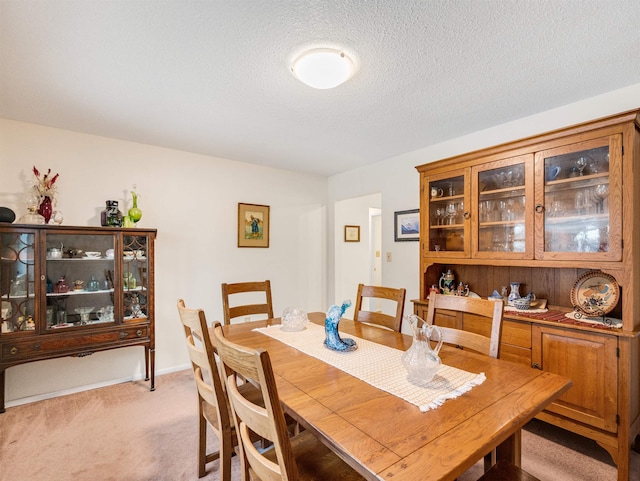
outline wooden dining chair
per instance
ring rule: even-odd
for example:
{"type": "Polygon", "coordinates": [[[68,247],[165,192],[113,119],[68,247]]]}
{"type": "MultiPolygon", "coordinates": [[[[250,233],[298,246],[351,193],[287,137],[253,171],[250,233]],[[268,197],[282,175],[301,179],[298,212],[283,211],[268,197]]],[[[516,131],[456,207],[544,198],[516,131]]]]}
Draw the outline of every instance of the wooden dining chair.
{"type": "Polygon", "coordinates": [[[220,358],[224,367],[227,389],[237,430],[239,434],[244,480],[293,481],[318,480],[336,480],[347,481],[364,479],[323,444],[308,429],[290,438],[268,353],[265,349],[254,350],[231,342],[225,338],[221,326],[216,326],[215,331],[215,340],[220,358]],[[257,405],[246,398],[238,388],[238,379],[245,379],[259,386],[265,406],[257,405]],[[252,434],[268,439],[272,444],[270,448],[265,450],[258,449],[252,441],[252,434]]]}
{"type": "Polygon", "coordinates": [[[359,284],[357,294],[354,317],[354,321],[378,325],[399,332],[401,331],[406,289],[402,288],[397,289],[393,288],[377,286],[367,286],[363,284],[359,284]],[[395,302],[395,313],[392,315],[381,312],[385,309],[376,310],[376,306],[371,305],[377,301],[386,304],[390,301],[395,302]],[[366,298],[369,303],[368,310],[363,310],[363,305],[366,298]]]}
{"type": "MultiPolygon", "coordinates": [[[[431,325],[435,324],[441,329],[443,342],[464,349],[468,349],[498,359],[501,339],[504,307],[502,300],[492,300],[462,296],[444,295],[430,292],[426,323],[431,325]],[[488,329],[483,328],[482,332],[490,334],[488,335],[464,329],[464,320],[460,329],[453,327],[440,325],[436,322],[438,311],[452,311],[459,314],[469,314],[486,318],[488,323],[488,329]]],[[[495,450],[484,456],[484,468],[486,473],[495,462],[495,450]]]]}
{"type": "Polygon", "coordinates": [[[274,318],[272,303],[271,285],[269,280],[258,282],[226,283],[221,283],[223,304],[224,324],[226,325],[230,324],[232,319],[244,316],[249,316],[263,314],[268,318],[274,318]],[[257,293],[264,293],[264,298],[257,299],[257,293]],[[232,307],[230,300],[230,296],[234,296],[233,300],[236,301],[232,307]]]}
{"type": "Polygon", "coordinates": [[[203,311],[186,308],[183,300],[179,299],[177,306],[180,319],[183,325],[188,349],[198,393],[198,423],[199,427],[198,458],[198,476],[203,477],[206,473],[206,465],[214,460],[219,459],[220,480],[231,481],[231,459],[237,440],[234,442],[235,435],[231,416],[225,391],[222,382],[220,369],[215,359],[213,346],[208,331],[205,315],[203,311]],[[219,440],[219,450],[208,454],[206,450],[207,440],[207,423],[219,440]]]}
{"type": "Polygon", "coordinates": [[[452,344],[462,348],[468,349],[496,358],[499,354],[504,306],[502,300],[492,300],[459,296],[438,294],[433,291],[429,297],[428,309],[426,323],[435,324],[441,329],[445,343],[452,344]],[[488,332],[488,336],[477,332],[439,325],[436,321],[439,310],[452,311],[480,316],[485,318],[489,321],[488,329],[483,329],[483,332],[488,332]]]}

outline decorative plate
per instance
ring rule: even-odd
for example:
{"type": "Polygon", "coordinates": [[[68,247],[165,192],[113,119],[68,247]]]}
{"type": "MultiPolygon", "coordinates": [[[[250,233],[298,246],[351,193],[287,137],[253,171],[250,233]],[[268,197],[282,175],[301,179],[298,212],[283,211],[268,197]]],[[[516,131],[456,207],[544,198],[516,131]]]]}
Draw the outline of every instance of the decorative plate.
{"type": "Polygon", "coordinates": [[[601,271],[594,270],[587,272],[578,278],[571,291],[571,300],[573,307],[588,316],[603,316],[611,311],[617,304],[619,297],[619,287],[614,277],[601,271]]]}

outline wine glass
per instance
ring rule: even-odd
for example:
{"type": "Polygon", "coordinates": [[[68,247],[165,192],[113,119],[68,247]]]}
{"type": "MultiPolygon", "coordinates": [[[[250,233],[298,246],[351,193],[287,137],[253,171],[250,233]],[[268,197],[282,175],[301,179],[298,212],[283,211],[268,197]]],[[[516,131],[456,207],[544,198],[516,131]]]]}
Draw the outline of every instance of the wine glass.
{"type": "Polygon", "coordinates": [[[587,166],[588,160],[586,157],[579,157],[576,162],[576,165],[578,169],[580,177],[581,176],[585,175],[584,174],[583,172],[586,166],[587,166]]]}
{"type": "Polygon", "coordinates": [[[447,206],[446,211],[447,217],[449,218],[448,223],[449,225],[453,225],[455,223],[455,219],[457,215],[457,210],[456,205],[454,202],[450,202],[447,206]]]}
{"type": "Polygon", "coordinates": [[[598,213],[604,213],[604,208],[603,206],[605,198],[609,195],[609,186],[606,184],[599,184],[594,188],[593,197],[597,201],[598,207],[598,213]]]}

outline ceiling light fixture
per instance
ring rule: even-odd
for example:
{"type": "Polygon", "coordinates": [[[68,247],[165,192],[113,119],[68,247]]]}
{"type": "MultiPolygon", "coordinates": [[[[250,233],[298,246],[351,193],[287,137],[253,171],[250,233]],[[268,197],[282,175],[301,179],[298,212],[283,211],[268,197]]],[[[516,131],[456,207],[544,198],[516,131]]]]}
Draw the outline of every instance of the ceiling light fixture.
{"type": "Polygon", "coordinates": [[[328,89],[336,87],[348,80],[353,75],[355,68],[353,61],[343,52],[334,49],[326,48],[319,48],[306,51],[293,62],[291,69],[295,76],[301,81],[311,87],[318,89],[328,89]]]}

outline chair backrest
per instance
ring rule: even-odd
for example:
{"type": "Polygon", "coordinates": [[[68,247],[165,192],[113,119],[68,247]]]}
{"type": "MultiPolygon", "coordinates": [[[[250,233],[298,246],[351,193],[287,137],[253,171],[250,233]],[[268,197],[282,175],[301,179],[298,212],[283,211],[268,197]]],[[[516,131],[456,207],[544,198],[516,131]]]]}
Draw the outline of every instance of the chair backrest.
{"type": "Polygon", "coordinates": [[[274,376],[268,352],[262,349],[255,350],[233,343],[226,339],[221,326],[216,326],[215,331],[215,339],[218,354],[222,362],[226,377],[227,392],[230,400],[237,432],[239,436],[241,451],[245,473],[252,475],[246,479],[259,479],[267,481],[289,481],[296,480],[298,475],[296,464],[283,411],[281,406],[274,376]],[[265,406],[256,404],[242,395],[238,387],[239,381],[246,380],[259,386],[265,406]],[[273,443],[273,448],[276,455],[276,462],[264,455],[254,444],[255,437],[253,433],[273,443]]]}
{"type": "Polygon", "coordinates": [[[223,310],[225,326],[231,323],[231,319],[243,316],[248,316],[260,314],[265,314],[267,318],[274,318],[273,312],[270,280],[259,282],[225,283],[221,284],[222,290],[223,310]],[[250,294],[264,291],[265,299],[264,303],[256,303],[237,305],[231,306],[230,297],[235,294],[250,294]]]}
{"type": "MultiPolygon", "coordinates": [[[[354,321],[356,321],[379,325],[395,331],[400,332],[402,323],[406,291],[403,287],[398,289],[378,286],[366,286],[359,283],[357,294],[354,317],[354,321]],[[363,298],[369,298],[369,303],[376,299],[395,301],[396,305],[395,314],[391,315],[370,310],[362,310],[363,304],[363,298]]],[[[370,304],[369,309],[373,309],[370,304]]]]}
{"type": "Polygon", "coordinates": [[[231,419],[226,395],[221,376],[221,368],[215,359],[215,349],[209,334],[205,314],[201,309],[194,310],[186,308],[183,300],[179,299],[177,305],[180,319],[183,325],[188,350],[194,373],[195,380],[200,400],[206,402],[214,408],[218,417],[218,425],[221,431],[231,428],[231,419]]]}
{"type": "Polygon", "coordinates": [[[434,324],[437,309],[468,313],[488,318],[491,323],[490,336],[464,330],[439,325],[443,335],[444,343],[452,344],[476,351],[494,358],[498,358],[502,330],[503,308],[503,301],[450,295],[443,295],[432,292],[429,297],[428,313],[425,321],[429,324],[434,324]]]}

